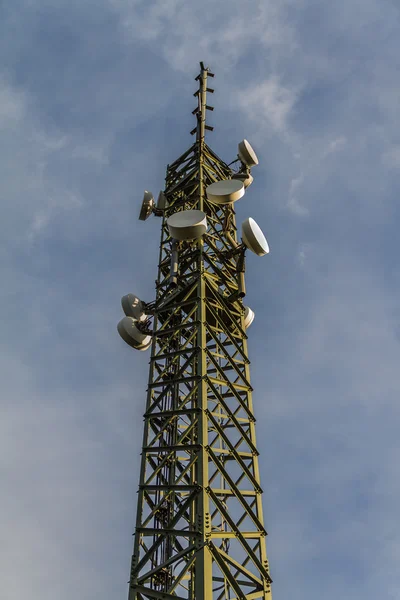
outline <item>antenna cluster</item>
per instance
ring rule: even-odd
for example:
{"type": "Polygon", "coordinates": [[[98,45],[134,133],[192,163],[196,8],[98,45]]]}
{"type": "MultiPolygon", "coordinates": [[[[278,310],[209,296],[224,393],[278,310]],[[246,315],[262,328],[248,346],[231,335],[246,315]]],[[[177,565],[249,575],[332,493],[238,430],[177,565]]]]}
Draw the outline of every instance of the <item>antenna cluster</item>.
{"type": "Polygon", "coordinates": [[[149,318],[145,311],[145,304],[134,294],[130,293],[122,297],[121,301],[122,309],[126,316],[119,322],[117,328],[120,335],[127,344],[135,349],[142,351],[147,350],[151,344],[151,331],[149,331],[149,318]]]}
{"type": "Polygon", "coordinates": [[[167,167],[165,184],[156,201],[151,191],[145,190],[138,217],[143,222],[153,215],[161,218],[161,235],[155,300],[146,303],[134,294],[126,294],[121,301],[124,316],[118,325],[118,333],[130,347],[142,351],[150,348],[149,373],[144,421],[136,524],[129,581],[129,600],[270,600],[272,578],[269,573],[261,499],[261,487],[246,331],[255,318],[254,311],[242,302],[245,295],[245,258],[248,250],[257,256],[269,254],[268,242],[257,223],[249,216],[237,229],[234,205],[246,195],[253,178],[250,170],[259,163],[257,156],[247,139],[239,142],[236,159],[228,165],[205,142],[207,112],[213,108],[207,105],[208,80],[214,75],[200,62],[197,97],[195,140],[183,154],[167,167]]]}
{"type": "MultiPolygon", "coordinates": [[[[237,157],[230,165],[239,163],[239,168],[237,172],[230,171],[230,178],[217,180],[206,187],[205,194],[208,201],[213,204],[227,209],[224,234],[232,249],[225,252],[226,259],[235,257],[239,283],[239,291],[226,299],[231,302],[246,295],[244,275],[245,269],[245,250],[247,249],[258,256],[263,256],[269,253],[269,245],[259,225],[250,217],[243,222],[241,228],[241,244],[237,243],[230,234],[229,228],[231,215],[229,207],[242,198],[253,181],[251,168],[260,164],[256,153],[248,140],[244,139],[238,144],[237,157]]],[[[186,209],[171,213],[169,209],[166,223],[171,240],[171,258],[169,284],[171,288],[177,287],[178,279],[179,250],[181,242],[197,242],[207,235],[208,226],[206,212],[196,209],[186,209]]],[[[151,331],[143,326],[144,322],[148,323],[143,312],[140,319],[137,306],[145,306],[133,293],[122,298],[122,305],[126,316],[118,325],[118,330],[121,336],[131,347],[144,351],[151,346],[151,331]]],[[[206,110],[214,111],[214,107],[206,104],[206,93],[214,93],[213,89],[208,87],[206,78],[215,76],[201,61],[201,72],[195,79],[199,84],[199,89],[193,94],[198,100],[198,106],[191,112],[196,116],[197,124],[190,134],[197,134],[196,142],[201,146],[204,142],[205,130],[214,130],[206,124],[206,110]]],[[[168,205],[166,191],[160,191],[156,202],[152,193],[145,189],[139,213],[139,220],[145,221],[152,215],[164,218],[168,205]]],[[[254,312],[248,307],[244,307],[246,311],[245,326],[250,326],[254,318],[254,312]]]]}

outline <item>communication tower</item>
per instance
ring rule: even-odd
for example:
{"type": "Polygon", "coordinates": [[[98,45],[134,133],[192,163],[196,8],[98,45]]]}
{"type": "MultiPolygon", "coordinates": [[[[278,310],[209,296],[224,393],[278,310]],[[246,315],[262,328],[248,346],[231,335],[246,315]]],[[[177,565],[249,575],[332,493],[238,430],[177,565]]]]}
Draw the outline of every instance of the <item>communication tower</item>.
{"type": "Polygon", "coordinates": [[[267,241],[255,221],[249,217],[241,226],[241,242],[237,238],[234,203],[242,197],[253,180],[250,169],[259,163],[255,152],[245,139],[239,144],[238,157],[228,166],[205,142],[205,131],[214,129],[206,123],[206,112],[214,109],[207,104],[207,93],[214,93],[207,81],[215,76],[201,62],[194,113],[196,118],[195,141],[185,153],[167,167],[165,187],[156,201],[150,192],[145,192],[139,218],[144,221],[152,214],[161,217],[161,240],[155,302],[144,302],[132,293],[122,297],[122,305],[125,316],[118,325],[119,334],[134,349],[151,351],[134,544],[129,585],[129,600],[250,600],[271,598],[271,581],[266,550],[258,456],[256,441],[246,331],[254,318],[254,312],[243,304],[245,293],[245,252],[249,250],[259,256],[269,253],[267,241]]]}

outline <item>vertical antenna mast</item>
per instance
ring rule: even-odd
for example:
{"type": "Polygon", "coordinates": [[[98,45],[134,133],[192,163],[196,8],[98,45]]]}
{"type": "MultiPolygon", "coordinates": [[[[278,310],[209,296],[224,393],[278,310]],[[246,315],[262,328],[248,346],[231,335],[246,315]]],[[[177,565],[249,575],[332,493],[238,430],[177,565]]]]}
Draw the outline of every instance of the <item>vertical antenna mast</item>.
{"type": "Polygon", "coordinates": [[[205,132],[214,128],[206,124],[206,111],[214,108],[207,105],[208,77],[215,77],[201,61],[198,82],[196,116],[195,143],[167,168],[165,187],[156,204],[151,192],[145,192],[139,219],[146,220],[152,213],[162,218],[160,255],[155,302],[145,303],[130,293],[121,300],[126,317],[118,324],[119,333],[129,345],[140,350],[151,349],[134,545],[129,586],[129,600],[271,600],[271,582],[266,551],[259,470],[246,332],[254,317],[253,311],[243,305],[245,248],[261,256],[269,251],[265,238],[253,220],[248,218],[242,225],[242,244],[237,241],[234,205],[251,181],[250,168],[259,162],[247,140],[239,143],[238,172],[234,171],[206,145],[205,132]]]}
{"type": "Polygon", "coordinates": [[[197,127],[194,131],[196,132],[196,140],[200,147],[204,144],[205,138],[205,130],[208,129],[212,132],[213,127],[206,125],[206,110],[214,110],[214,108],[207,105],[207,92],[214,93],[213,89],[207,87],[207,77],[214,77],[214,74],[209,71],[209,69],[204,67],[204,63],[200,61],[201,73],[194,79],[199,82],[199,89],[194,95],[198,97],[198,107],[193,111],[197,117],[197,127]]]}

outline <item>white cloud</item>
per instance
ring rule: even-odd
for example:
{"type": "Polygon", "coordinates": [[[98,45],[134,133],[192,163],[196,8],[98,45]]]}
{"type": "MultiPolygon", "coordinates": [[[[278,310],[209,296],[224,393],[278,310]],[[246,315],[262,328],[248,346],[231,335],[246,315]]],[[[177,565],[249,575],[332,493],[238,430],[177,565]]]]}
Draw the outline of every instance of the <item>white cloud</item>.
{"type": "Polygon", "coordinates": [[[109,160],[107,149],[104,145],[91,145],[80,142],[76,140],[72,142],[72,147],[70,148],[71,156],[72,157],[96,162],[103,166],[107,164],[109,160]]]}
{"type": "MultiPolygon", "coordinates": [[[[65,213],[65,211],[77,211],[83,208],[84,202],[82,198],[71,192],[60,189],[57,189],[52,192],[57,194],[56,196],[52,195],[48,195],[43,201],[44,207],[33,214],[32,220],[27,232],[27,239],[31,242],[47,228],[56,214],[65,213]]],[[[51,193],[49,189],[48,193],[51,193]]]]}
{"type": "Polygon", "coordinates": [[[277,2],[273,0],[259,0],[252,2],[247,10],[239,0],[230,1],[228,11],[225,3],[218,3],[208,0],[200,4],[178,0],[157,0],[147,5],[139,1],[110,0],[110,4],[119,16],[127,41],[151,41],[154,45],[153,50],[162,55],[174,69],[181,70],[192,73],[194,66],[201,60],[215,64],[234,67],[237,61],[254,41],[260,42],[267,48],[278,46],[286,49],[296,47],[289,19],[285,16],[285,11],[290,2],[277,2]]]}
{"type": "MultiPolygon", "coordinates": [[[[2,356],[2,371],[3,391],[7,393],[7,400],[2,402],[1,441],[1,464],[3,484],[7,492],[2,499],[2,517],[0,527],[3,545],[0,551],[3,592],[8,600],[16,600],[21,597],[28,586],[32,598],[52,599],[55,593],[59,599],[67,598],[79,588],[86,599],[111,592],[111,588],[121,587],[121,595],[126,589],[126,576],[122,565],[116,569],[121,571],[121,581],[111,584],[105,571],[97,573],[93,581],[97,561],[109,560],[112,565],[114,550],[107,545],[112,540],[116,541],[118,536],[113,525],[116,512],[120,511],[121,489],[127,494],[134,488],[132,480],[125,489],[127,460],[131,447],[132,426],[122,426],[125,419],[134,427],[136,414],[132,414],[129,390],[121,390],[119,386],[97,391],[95,399],[78,392],[67,394],[48,374],[53,389],[38,389],[34,372],[9,353],[8,358],[2,356]],[[119,453],[119,466],[112,461],[113,452],[119,453]],[[16,572],[24,570],[25,578],[16,577],[16,572]],[[114,398],[112,408],[109,398],[114,398]],[[65,577],[65,569],[71,572],[65,577]]],[[[130,536],[126,535],[125,551],[128,565],[130,536]]],[[[126,514],[127,530],[131,514],[126,514]]]]}
{"type": "Polygon", "coordinates": [[[307,243],[302,243],[299,248],[297,255],[297,261],[300,267],[303,268],[306,266],[306,262],[311,249],[311,244],[307,243]]]}
{"type": "Polygon", "coordinates": [[[2,80],[0,88],[0,125],[2,132],[0,143],[0,154],[2,158],[0,168],[0,190],[5,203],[2,219],[3,240],[11,234],[16,243],[30,242],[45,231],[54,219],[67,211],[70,217],[84,208],[86,202],[79,190],[64,177],[59,165],[64,163],[65,167],[73,160],[80,160],[83,173],[85,169],[85,162],[99,168],[108,163],[107,146],[103,143],[96,144],[83,140],[76,135],[47,131],[31,110],[31,100],[28,94],[17,90],[9,83],[2,80]]]}
{"type": "MultiPolygon", "coordinates": [[[[366,574],[366,585],[370,587],[381,580],[383,598],[398,581],[395,568],[398,558],[398,542],[400,534],[396,517],[400,492],[398,429],[400,423],[398,366],[400,358],[400,346],[394,335],[393,307],[398,300],[381,287],[378,276],[370,274],[367,264],[355,263],[342,252],[336,257],[329,247],[321,245],[308,250],[306,275],[311,286],[311,311],[301,302],[295,320],[299,327],[297,333],[282,339],[281,346],[270,353],[267,379],[276,373],[276,382],[270,392],[268,405],[265,409],[265,422],[272,436],[271,444],[280,444],[275,429],[281,425],[285,437],[279,458],[285,465],[284,472],[280,472],[278,465],[271,465],[269,478],[276,481],[276,488],[269,488],[269,502],[279,522],[271,521],[276,537],[285,529],[286,514],[291,515],[292,496],[296,489],[310,504],[296,503],[296,510],[302,525],[301,531],[293,522],[284,539],[290,538],[295,548],[302,547],[302,539],[309,540],[304,555],[291,557],[284,541],[275,544],[276,560],[290,568],[298,569],[327,551],[327,545],[338,560],[351,560],[365,567],[369,562],[373,544],[375,570],[366,574]],[[316,522],[326,530],[319,533],[315,527],[315,519],[322,519],[316,522]],[[282,501],[286,507],[281,514],[282,501]],[[321,265],[325,267],[321,278],[321,265]]],[[[327,584],[335,586],[333,574],[326,576],[327,584]]],[[[358,579],[355,589],[361,589],[358,579]]]]}
{"type": "Polygon", "coordinates": [[[325,157],[330,154],[336,152],[345,146],[347,142],[347,138],[344,136],[340,136],[329,143],[328,148],[324,151],[323,156],[325,157]]]}
{"type": "MultiPolygon", "coordinates": [[[[347,145],[347,138],[344,136],[340,136],[327,143],[323,140],[313,140],[307,147],[303,148],[295,157],[302,169],[301,174],[291,180],[289,188],[289,195],[287,204],[287,208],[295,215],[302,217],[309,215],[310,211],[308,204],[310,204],[310,198],[304,197],[307,192],[302,193],[302,187],[310,188],[312,179],[320,184],[323,179],[328,177],[331,172],[335,167],[331,165],[328,161],[324,164],[325,159],[329,156],[332,161],[332,155],[340,152],[347,145]]],[[[300,139],[296,139],[295,145],[300,147],[300,139]]]]}
{"type": "Polygon", "coordinates": [[[26,99],[24,93],[13,88],[3,79],[0,76],[0,129],[9,128],[20,122],[26,114],[26,99]]]}
{"type": "Polygon", "coordinates": [[[294,214],[301,217],[307,216],[309,213],[308,209],[305,206],[301,205],[298,199],[298,191],[303,183],[304,179],[304,174],[302,174],[298,177],[293,179],[290,184],[289,194],[289,198],[287,204],[287,208],[294,214]]]}
{"type": "Polygon", "coordinates": [[[286,134],[288,127],[288,121],[295,105],[298,92],[297,90],[290,89],[281,84],[277,76],[272,76],[271,78],[246,90],[240,95],[238,103],[245,111],[248,118],[255,120],[261,125],[274,132],[286,134]]]}

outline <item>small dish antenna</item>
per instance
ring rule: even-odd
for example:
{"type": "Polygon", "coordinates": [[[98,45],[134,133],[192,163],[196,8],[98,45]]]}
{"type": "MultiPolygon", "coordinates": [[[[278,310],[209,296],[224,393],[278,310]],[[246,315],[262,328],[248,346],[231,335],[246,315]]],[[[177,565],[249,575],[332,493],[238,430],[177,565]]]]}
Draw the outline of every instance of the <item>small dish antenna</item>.
{"type": "Polygon", "coordinates": [[[242,240],[245,246],[254,253],[259,256],[262,256],[269,253],[269,248],[268,243],[262,231],[256,222],[251,217],[242,222],[242,240]]]}
{"type": "Polygon", "coordinates": [[[145,191],[144,194],[142,203],[139,216],[139,220],[144,221],[148,219],[154,210],[155,204],[154,198],[152,193],[148,191],[145,191]]]}
{"type": "Polygon", "coordinates": [[[179,241],[200,239],[207,230],[207,224],[206,215],[203,211],[197,210],[187,210],[175,213],[167,219],[167,224],[171,237],[179,241]]]}
{"type": "Polygon", "coordinates": [[[243,184],[245,189],[252,183],[254,179],[250,172],[249,168],[246,172],[241,172],[235,173],[232,177],[232,179],[242,181],[243,184]]]}
{"type": "Polygon", "coordinates": [[[238,144],[238,155],[240,160],[248,167],[257,166],[259,162],[256,154],[249,142],[245,139],[238,144]]]}
{"type": "Polygon", "coordinates": [[[144,311],[143,303],[135,294],[129,293],[121,298],[121,303],[123,311],[127,317],[132,317],[138,321],[142,321],[146,320],[147,316],[144,311]]]}
{"type": "Polygon", "coordinates": [[[228,204],[236,201],[243,197],[245,190],[243,182],[238,179],[232,179],[230,180],[224,180],[213,183],[206,188],[207,199],[214,204],[228,204]]]}
{"type": "Polygon", "coordinates": [[[248,306],[244,306],[245,310],[244,319],[244,325],[246,329],[251,325],[255,317],[255,314],[253,310],[248,306]]]}
{"type": "Polygon", "coordinates": [[[143,351],[148,349],[151,345],[152,337],[149,335],[141,332],[136,325],[137,321],[132,317],[126,316],[118,323],[117,328],[118,332],[123,340],[130,346],[136,349],[143,351]]]}

